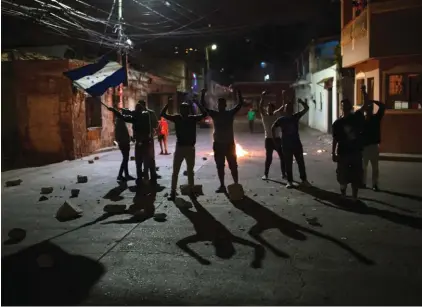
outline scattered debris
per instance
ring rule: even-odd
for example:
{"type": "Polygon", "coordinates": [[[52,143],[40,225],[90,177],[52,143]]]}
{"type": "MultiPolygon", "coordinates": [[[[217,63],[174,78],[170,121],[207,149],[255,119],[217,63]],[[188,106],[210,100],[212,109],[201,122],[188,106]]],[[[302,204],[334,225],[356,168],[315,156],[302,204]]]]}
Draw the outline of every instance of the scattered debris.
{"type": "Polygon", "coordinates": [[[192,192],[189,186],[190,185],[181,185],[180,188],[181,194],[184,195],[188,195],[192,193],[195,195],[200,196],[198,195],[203,195],[202,185],[194,185],[193,190],[192,192]]]}
{"type": "Polygon", "coordinates": [[[64,203],[58,210],[56,214],[57,221],[58,220],[63,222],[78,218],[82,215],[83,211],[77,206],[73,204],[68,200],[64,202],[64,203]]]}
{"type": "Polygon", "coordinates": [[[306,216],[305,212],[304,214],[303,212],[302,216],[306,216]]]}
{"type": "Polygon", "coordinates": [[[240,225],[239,230],[244,231],[245,229],[245,228],[241,226],[240,225]]]}
{"type": "Polygon", "coordinates": [[[67,188],[64,186],[63,185],[62,190],[65,190],[67,188]]]}
{"type": "Polygon", "coordinates": [[[41,190],[41,194],[51,194],[53,191],[54,190],[53,187],[42,187],[41,190]]]}
{"type": "Polygon", "coordinates": [[[306,221],[312,226],[321,227],[323,226],[319,223],[318,218],[314,217],[312,218],[306,218],[306,221]]]}
{"type": "Polygon", "coordinates": [[[77,178],[77,183],[87,183],[88,181],[88,177],[86,176],[78,175],[77,178]]]}
{"type": "Polygon", "coordinates": [[[163,222],[166,221],[167,215],[164,213],[158,213],[154,214],[154,220],[159,222],[163,222]]]}
{"type": "Polygon", "coordinates": [[[93,164],[94,162],[94,160],[88,160],[89,165],[90,164],[93,164]]]}
{"type": "Polygon", "coordinates": [[[42,195],[39,199],[39,201],[43,201],[48,200],[48,199],[49,198],[44,195],[42,195]]]}
{"type": "Polygon", "coordinates": [[[103,210],[105,211],[103,212],[114,214],[118,214],[125,213],[126,211],[126,205],[110,204],[108,205],[106,205],[103,210]]]}
{"type": "Polygon", "coordinates": [[[318,152],[316,153],[322,153],[322,150],[320,149],[316,151],[318,152]]]}
{"type": "Polygon", "coordinates": [[[244,195],[244,191],[242,185],[238,184],[232,184],[227,187],[229,198],[234,201],[243,199],[244,195]]]}
{"type": "Polygon", "coordinates": [[[20,185],[23,181],[20,179],[17,179],[15,180],[6,181],[5,183],[5,186],[8,187],[16,186],[20,185]]]}
{"type": "Polygon", "coordinates": [[[7,240],[9,244],[16,244],[22,241],[26,238],[26,232],[24,229],[16,228],[11,229],[8,234],[9,239],[7,240]]]}
{"type": "Polygon", "coordinates": [[[159,167],[156,167],[155,170],[158,171],[159,171],[159,167]]]}
{"type": "Polygon", "coordinates": [[[206,161],[207,159],[207,157],[203,157],[202,160],[206,161]]]}
{"type": "Polygon", "coordinates": [[[308,153],[303,153],[304,156],[308,155],[306,154],[308,153]]]}
{"type": "Polygon", "coordinates": [[[100,157],[96,156],[95,155],[94,160],[99,160],[99,158],[100,157]]]}
{"type": "Polygon", "coordinates": [[[133,157],[132,155],[130,158],[131,161],[134,161],[135,159],[134,155],[133,157]]]}
{"type": "Polygon", "coordinates": [[[187,170],[186,169],[183,173],[184,176],[187,176],[188,174],[187,170]]]}
{"type": "Polygon", "coordinates": [[[274,196],[271,192],[270,195],[270,196],[274,196]]]}
{"type": "Polygon", "coordinates": [[[341,240],[347,240],[347,238],[345,237],[341,237],[341,240]]]}
{"type": "Polygon", "coordinates": [[[256,197],[258,194],[256,193],[252,196],[256,197]]]}
{"type": "Polygon", "coordinates": [[[78,189],[71,189],[71,197],[78,197],[78,196],[80,192],[80,190],[78,189]]]}
{"type": "Polygon", "coordinates": [[[169,193],[165,193],[164,196],[164,197],[168,197],[169,195],[169,193]]]}
{"type": "Polygon", "coordinates": [[[190,202],[178,197],[178,198],[175,199],[175,204],[177,208],[182,209],[189,209],[193,207],[192,203],[190,203],[190,202]]]}

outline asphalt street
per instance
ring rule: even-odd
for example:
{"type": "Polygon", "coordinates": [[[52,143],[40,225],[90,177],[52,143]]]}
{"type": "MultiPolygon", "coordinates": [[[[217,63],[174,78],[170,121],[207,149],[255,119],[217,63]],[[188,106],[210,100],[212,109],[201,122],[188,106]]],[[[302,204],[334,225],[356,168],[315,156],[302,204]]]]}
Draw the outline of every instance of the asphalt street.
{"type": "MultiPolygon", "coordinates": [[[[223,195],[214,193],[218,183],[212,152],[211,130],[199,129],[195,172],[196,184],[202,184],[204,193],[195,202],[184,196],[175,204],[167,200],[172,169],[172,156],[156,156],[163,188],[153,200],[156,213],[164,213],[166,218],[139,219],[131,214],[105,214],[104,207],[110,204],[132,205],[136,200],[133,182],[122,188],[115,182],[121,159],[119,151],[106,152],[81,159],[35,168],[2,172],[2,304],[37,305],[303,305],[422,305],[422,186],[420,178],[422,163],[381,161],[380,193],[365,189],[361,194],[362,203],[353,205],[339,198],[334,165],[331,161],[329,137],[311,130],[302,131],[308,177],[315,188],[287,190],[281,177],[279,164],[275,154],[269,181],[262,181],[264,162],[264,140],[260,124],[257,133],[249,134],[243,126],[238,128],[236,140],[249,154],[239,158],[239,175],[246,194],[245,200],[232,203],[223,195]],[[72,221],[60,222],[55,217],[56,211],[70,196],[70,189],[80,189],[79,197],[69,199],[83,210],[83,216],[72,221]],[[15,228],[25,229],[26,238],[14,241],[8,238],[9,231],[15,228]],[[39,201],[41,187],[55,188],[45,201],[39,201]],[[5,187],[5,181],[21,178],[20,186],[5,187]],[[88,183],[76,183],[77,175],[88,176],[88,183]],[[185,208],[190,202],[192,209],[185,208]],[[97,157],[92,164],[87,162],[97,157]]],[[[130,160],[130,172],[135,175],[135,162],[130,160]]],[[[168,148],[174,150],[174,135],[168,148]]],[[[180,184],[188,179],[180,173],[180,184]]],[[[227,171],[227,184],[233,183],[227,171]]],[[[295,179],[300,179],[295,165],[295,179]]]]}

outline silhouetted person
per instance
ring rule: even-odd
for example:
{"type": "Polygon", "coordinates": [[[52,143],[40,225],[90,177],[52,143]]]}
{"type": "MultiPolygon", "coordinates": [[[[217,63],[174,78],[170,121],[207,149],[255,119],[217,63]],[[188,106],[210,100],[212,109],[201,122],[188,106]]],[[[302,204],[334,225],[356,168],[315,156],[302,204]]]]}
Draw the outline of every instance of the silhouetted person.
{"type": "Polygon", "coordinates": [[[142,179],[149,180],[149,172],[151,175],[151,184],[157,184],[157,177],[155,165],[154,149],[154,145],[153,141],[154,131],[158,126],[158,122],[154,112],[146,108],[145,102],[141,100],[136,104],[135,111],[131,111],[129,114],[123,114],[111,107],[107,108],[125,121],[133,124],[135,143],[135,158],[137,173],[137,185],[142,185],[142,179]]]}
{"type": "Polygon", "coordinates": [[[251,107],[247,114],[249,126],[250,133],[253,133],[254,131],[254,122],[256,117],[256,113],[254,109],[251,107]]]}
{"type": "Polygon", "coordinates": [[[375,191],[379,191],[379,145],[381,141],[381,121],[384,115],[385,111],[385,105],[379,101],[369,100],[366,92],[364,92],[364,98],[366,107],[364,108],[365,114],[365,122],[363,132],[363,188],[366,188],[367,176],[367,170],[369,162],[371,163],[372,175],[372,189],[375,191]],[[379,107],[378,112],[374,115],[374,103],[379,107]]]}
{"type": "Polygon", "coordinates": [[[238,183],[238,170],[236,150],[233,127],[235,114],[240,110],[243,104],[243,99],[240,91],[238,91],[238,104],[232,109],[226,110],[227,104],[225,98],[218,98],[218,111],[206,109],[207,112],[213,120],[214,131],[213,136],[214,140],[213,149],[220,185],[216,192],[221,193],[227,192],[224,181],[224,175],[225,161],[227,158],[228,165],[231,171],[233,179],[236,184],[238,183]]]}
{"type": "MultiPolygon", "coordinates": [[[[128,129],[126,123],[123,119],[116,115],[115,120],[115,135],[116,141],[121,152],[123,157],[117,179],[119,181],[133,180],[136,179],[129,175],[128,165],[130,152],[130,144],[131,140],[128,129]],[[123,175],[124,172],[124,177],[123,175]]],[[[126,109],[122,109],[122,114],[127,114],[131,112],[126,109]]]]}
{"type": "Polygon", "coordinates": [[[362,183],[363,168],[362,163],[362,133],[364,121],[364,117],[361,109],[353,113],[353,105],[347,98],[341,101],[343,116],[334,122],[332,128],[333,133],[332,156],[334,162],[337,162],[337,179],[340,185],[341,195],[346,196],[347,185],[351,183],[352,189],[352,193],[354,200],[357,200],[358,194],[358,190],[362,183]]]}
{"type": "Polygon", "coordinates": [[[282,177],[283,179],[287,178],[285,165],[282,151],[282,147],[280,133],[280,128],[276,128],[274,139],[271,132],[272,126],[279,116],[279,114],[284,107],[284,103],[280,108],[276,110],[274,103],[269,103],[267,109],[264,108],[264,98],[266,94],[265,90],[261,95],[261,99],[259,105],[260,112],[265,134],[265,148],[266,154],[264,176],[262,177],[263,181],[268,179],[269,170],[271,165],[273,156],[273,152],[276,151],[278,155],[280,160],[282,177]]]}
{"type": "Polygon", "coordinates": [[[308,112],[309,106],[299,98],[298,102],[305,108],[301,111],[293,114],[293,104],[291,103],[286,104],[284,115],[277,119],[277,120],[272,127],[272,136],[275,140],[277,135],[276,131],[279,126],[282,132],[281,140],[285,165],[286,165],[287,183],[286,188],[293,188],[293,157],[294,157],[298,165],[301,181],[302,179],[302,185],[306,186],[310,185],[307,179],[305,164],[303,154],[303,148],[299,134],[299,119],[308,112]]]}
{"type": "MultiPolygon", "coordinates": [[[[171,188],[170,199],[175,201],[178,177],[180,171],[181,165],[184,160],[186,160],[188,181],[191,195],[193,193],[194,183],[195,150],[196,138],[196,128],[198,122],[207,116],[205,108],[200,104],[198,105],[201,110],[202,114],[198,115],[191,115],[191,106],[187,103],[182,103],[180,107],[180,114],[172,115],[167,114],[168,104],[163,108],[160,116],[175,123],[176,137],[176,145],[173,162],[173,170],[171,188]]],[[[202,92],[201,103],[204,104],[205,89],[202,92]]]]}

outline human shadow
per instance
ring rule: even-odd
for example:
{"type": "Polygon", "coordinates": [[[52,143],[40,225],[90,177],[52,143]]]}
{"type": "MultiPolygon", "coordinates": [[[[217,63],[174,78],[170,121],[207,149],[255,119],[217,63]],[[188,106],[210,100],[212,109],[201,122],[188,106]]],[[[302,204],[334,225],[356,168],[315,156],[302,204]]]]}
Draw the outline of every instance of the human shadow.
{"type": "Polygon", "coordinates": [[[103,225],[112,224],[125,224],[140,223],[149,219],[153,217],[155,212],[155,204],[157,191],[153,188],[144,187],[142,188],[137,188],[135,195],[133,199],[133,203],[123,214],[131,214],[132,216],[126,219],[110,221],[102,223],[103,225]]]}
{"type": "Polygon", "coordinates": [[[254,268],[258,268],[262,267],[262,261],[265,256],[265,250],[262,246],[234,235],[220,222],[215,219],[195,198],[191,198],[193,205],[197,212],[183,208],[179,208],[182,214],[186,216],[191,222],[195,228],[196,234],[187,237],[178,241],[176,245],[200,263],[204,265],[208,265],[212,263],[201,256],[195,251],[190,248],[188,244],[193,244],[199,242],[210,242],[215,246],[216,256],[222,259],[230,259],[235,255],[236,251],[233,243],[235,243],[250,247],[254,249],[254,259],[250,265],[254,268]]]}
{"type": "Polygon", "coordinates": [[[385,210],[370,207],[361,201],[355,202],[349,199],[347,199],[336,193],[328,191],[315,187],[309,187],[307,188],[303,187],[299,189],[303,192],[313,196],[321,203],[327,206],[342,210],[359,214],[369,215],[373,215],[387,220],[394,223],[406,226],[417,229],[422,229],[422,218],[401,214],[396,212],[385,210]]]}
{"type": "Polygon", "coordinates": [[[118,186],[112,189],[102,198],[107,199],[108,199],[115,202],[119,201],[125,198],[120,195],[128,188],[127,182],[126,181],[122,181],[118,183],[118,186]]]}
{"type": "Polygon", "coordinates": [[[330,236],[295,223],[281,217],[269,209],[250,198],[246,196],[242,200],[234,201],[229,199],[232,204],[238,209],[242,211],[246,214],[255,219],[256,223],[248,232],[251,237],[264,246],[270,249],[277,256],[285,258],[290,258],[287,254],[272,245],[262,237],[263,232],[270,229],[277,229],[282,233],[296,240],[304,241],[308,238],[304,233],[310,234],[329,241],[352,254],[356,259],[365,264],[370,265],[375,263],[343,242],[330,236]]]}
{"type": "Polygon", "coordinates": [[[56,245],[46,241],[20,251],[19,252],[2,258],[2,305],[25,305],[40,306],[79,305],[87,298],[91,289],[99,280],[106,270],[103,265],[92,259],[82,256],[69,254],[56,245]]]}
{"type": "Polygon", "coordinates": [[[385,193],[390,195],[399,197],[406,198],[413,200],[422,202],[422,197],[420,196],[414,195],[398,192],[386,190],[380,190],[380,192],[385,193]]]}

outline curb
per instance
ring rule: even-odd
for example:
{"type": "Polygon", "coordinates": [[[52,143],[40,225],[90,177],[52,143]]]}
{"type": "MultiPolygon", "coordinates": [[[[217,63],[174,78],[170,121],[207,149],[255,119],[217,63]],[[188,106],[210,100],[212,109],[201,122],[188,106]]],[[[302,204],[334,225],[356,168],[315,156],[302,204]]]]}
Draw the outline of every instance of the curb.
{"type": "Polygon", "coordinates": [[[400,154],[396,154],[380,153],[380,160],[383,161],[405,162],[422,162],[422,155],[414,155],[408,154],[410,155],[400,154]]]}

